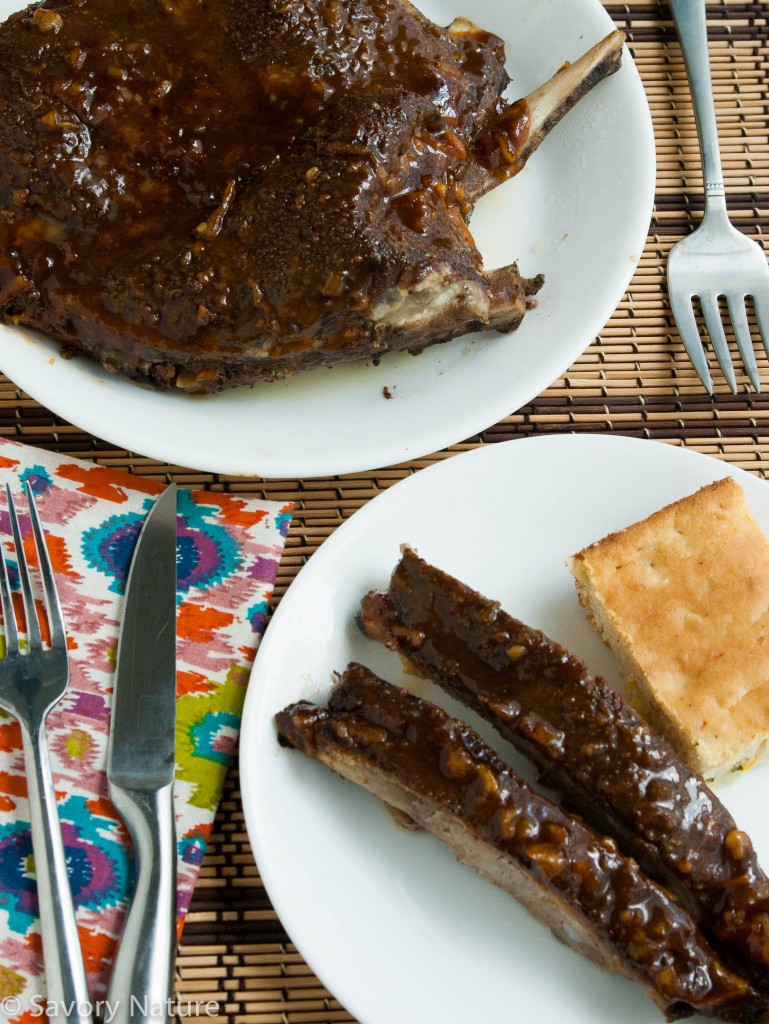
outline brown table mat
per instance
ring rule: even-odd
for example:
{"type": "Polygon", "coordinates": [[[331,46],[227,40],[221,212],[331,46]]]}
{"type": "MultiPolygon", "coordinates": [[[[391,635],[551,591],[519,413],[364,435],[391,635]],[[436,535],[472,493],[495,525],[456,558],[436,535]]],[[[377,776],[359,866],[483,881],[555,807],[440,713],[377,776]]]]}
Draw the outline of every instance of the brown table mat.
{"type": "MultiPolygon", "coordinates": [[[[761,354],[762,394],[752,392],[743,373],[738,373],[739,393],[732,395],[715,369],[716,397],[706,396],[676,335],[665,293],[664,267],[671,244],[700,220],[703,203],[702,181],[693,116],[680,55],[667,6],[651,0],[605,5],[616,24],[625,30],[652,108],[658,163],[655,209],[645,249],[626,296],[598,338],[559,380],[532,402],[488,430],[444,452],[401,466],[348,476],[315,480],[244,480],[189,471],[117,449],[58,419],[0,377],[0,435],[187,485],[255,492],[267,498],[296,501],[296,511],[277,585],[276,603],[305,561],[343,520],[391,484],[429,464],[468,448],[538,433],[573,431],[609,432],[657,439],[693,448],[763,476],[769,464],[769,361],[761,354]]],[[[237,764],[231,771],[185,931],[178,961],[178,1005],[188,1019],[236,1024],[325,1024],[353,1020],[311,972],[291,944],[268,900],[248,843],[239,796],[237,764]]],[[[766,97],[769,60],[767,5],[721,1],[709,6],[710,47],[729,209],[736,226],[767,244],[769,217],[769,107],[766,97]]]]}

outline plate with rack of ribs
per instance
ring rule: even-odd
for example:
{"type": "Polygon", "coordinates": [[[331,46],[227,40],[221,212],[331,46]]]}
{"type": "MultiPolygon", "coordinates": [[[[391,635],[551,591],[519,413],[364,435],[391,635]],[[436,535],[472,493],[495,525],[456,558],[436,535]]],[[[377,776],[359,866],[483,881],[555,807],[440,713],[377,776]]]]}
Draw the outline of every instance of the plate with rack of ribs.
{"type": "Polygon", "coordinates": [[[287,5],[268,0],[219,0],[200,9],[194,0],[50,0],[16,12],[3,0],[0,52],[0,367],[14,382],[61,417],[124,448],[199,470],[270,477],[311,476],[371,469],[425,454],[466,438],[514,411],[558,377],[599,332],[622,297],[646,240],[654,186],[654,149],[648,105],[624,39],[597,0],[523,0],[501,7],[485,0],[469,13],[451,0],[427,0],[422,12],[403,0],[305,0],[287,5]]]}
{"type": "Polygon", "coordinates": [[[587,618],[567,563],[577,552],[724,477],[738,481],[758,528],[769,534],[769,493],[763,481],[713,458],[656,442],[588,435],[565,435],[506,442],[455,456],[399,483],[351,517],[303,569],[281,602],[257,659],[247,697],[240,749],[243,801],[248,831],[267,891],[288,933],[317,975],[355,1018],[368,1023],[464,1024],[468,1019],[504,1020],[515,1006],[515,1020],[556,1020],[569,1024],[645,1024],[695,1014],[708,1020],[767,1021],[769,823],[761,808],[769,767],[761,764],[710,784],[631,706],[620,666],[587,618]]]}

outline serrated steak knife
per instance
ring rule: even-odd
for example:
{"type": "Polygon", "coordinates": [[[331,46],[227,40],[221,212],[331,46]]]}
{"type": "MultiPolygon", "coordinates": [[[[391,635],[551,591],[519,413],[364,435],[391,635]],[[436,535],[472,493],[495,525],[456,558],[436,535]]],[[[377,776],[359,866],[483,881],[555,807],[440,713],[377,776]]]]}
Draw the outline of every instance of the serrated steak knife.
{"type": "Polygon", "coordinates": [[[136,885],[115,958],[107,998],[112,1024],[168,1020],[171,1014],[173,968],[176,944],[176,853],[173,790],[175,759],[176,691],[176,486],[170,485],[157,500],[141,529],[128,577],[118,650],[107,766],[110,797],[128,829],[134,845],[136,885]]]}

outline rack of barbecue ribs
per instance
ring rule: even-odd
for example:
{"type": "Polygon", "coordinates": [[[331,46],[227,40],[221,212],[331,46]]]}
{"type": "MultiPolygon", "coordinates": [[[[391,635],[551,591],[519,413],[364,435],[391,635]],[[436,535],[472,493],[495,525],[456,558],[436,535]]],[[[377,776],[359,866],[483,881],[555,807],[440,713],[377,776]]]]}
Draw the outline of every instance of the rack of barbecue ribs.
{"type": "Polygon", "coordinates": [[[541,779],[559,791],[566,802],[602,833],[613,835],[646,871],[674,893],[734,969],[750,978],[765,995],[769,992],[769,879],[761,868],[751,842],[706,782],[603,679],[592,676],[582,661],[536,629],[523,624],[487,598],[404,548],[386,592],[366,595],[357,620],[364,633],[397,652],[413,672],[432,681],[493,724],[499,733],[537,766],[541,779]]]}
{"type": "Polygon", "coordinates": [[[649,879],[634,860],[622,854],[614,841],[596,833],[531,788],[504,763],[468,725],[450,717],[438,707],[378,678],[362,665],[351,664],[332,691],[327,708],[300,701],[276,715],[279,739],[375,794],[395,810],[448,845],[458,858],[515,896],[567,944],[602,966],[639,981],[669,1021],[698,1011],[729,1021],[767,1021],[767,1007],[751,986],[727,968],[700,933],[690,916],[664,889],[649,879]]]}
{"type": "Polygon", "coordinates": [[[545,136],[582,95],[620,66],[623,35],[615,32],[526,98],[508,104],[502,97],[508,82],[501,39],[462,18],[440,29],[404,0],[116,0],[46,0],[11,16],[0,28],[0,316],[5,323],[38,330],[62,345],[64,353],[90,355],[108,369],[158,387],[209,393],[342,361],[378,358],[388,350],[417,351],[474,330],[515,330],[542,285],[542,277],[523,278],[516,265],[486,271],[466,222],[478,197],[519,171],[545,136]]]}

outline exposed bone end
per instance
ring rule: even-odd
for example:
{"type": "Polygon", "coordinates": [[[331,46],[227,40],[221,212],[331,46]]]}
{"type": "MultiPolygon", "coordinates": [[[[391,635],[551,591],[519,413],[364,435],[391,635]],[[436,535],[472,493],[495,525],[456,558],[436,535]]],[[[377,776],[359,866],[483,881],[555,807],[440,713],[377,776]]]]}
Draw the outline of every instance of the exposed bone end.
{"type": "Polygon", "coordinates": [[[468,331],[493,329],[502,332],[511,332],[519,327],[525,315],[536,303],[534,297],[545,281],[542,275],[529,279],[521,276],[517,264],[513,263],[475,278],[459,277],[449,265],[434,266],[426,273],[415,270],[405,274],[399,284],[382,298],[373,310],[374,320],[388,327],[420,333],[425,339],[438,336],[446,338],[468,331]]]}
{"type": "Polygon", "coordinates": [[[598,83],[619,69],[625,35],[616,29],[573,63],[564,65],[552,78],[526,97],[509,105],[489,123],[476,142],[477,161],[464,181],[466,192],[474,201],[482,194],[519,172],[534,151],[565,114],[598,83]]]}
{"type": "Polygon", "coordinates": [[[501,332],[510,332],[518,328],[526,312],[536,306],[535,296],[544,284],[544,276],[540,274],[531,279],[523,278],[520,274],[516,263],[493,271],[487,274],[490,286],[489,295],[489,327],[501,332]]]}
{"type": "Polygon", "coordinates": [[[485,324],[488,318],[489,297],[483,278],[457,277],[456,271],[448,264],[438,264],[430,267],[427,273],[420,274],[418,270],[403,275],[397,286],[382,297],[372,311],[373,319],[387,327],[412,330],[426,328],[439,330],[443,327],[450,329],[463,322],[478,321],[485,324]]]}
{"type": "Polygon", "coordinates": [[[454,19],[448,27],[448,32],[459,38],[470,38],[493,50],[500,61],[504,61],[505,48],[503,40],[495,34],[480,27],[468,18],[461,16],[454,19]]]}
{"type": "Polygon", "coordinates": [[[530,119],[530,133],[523,152],[524,161],[535,150],[549,132],[572,107],[598,83],[619,69],[625,36],[621,31],[615,30],[573,64],[568,64],[547,82],[527,97],[530,119]]]}

